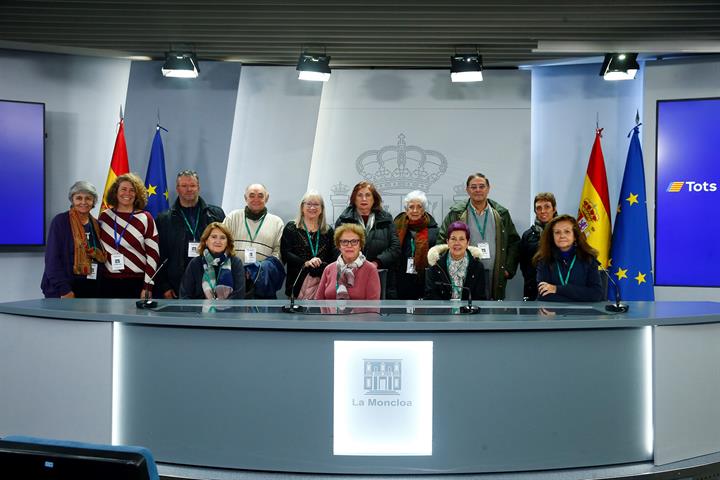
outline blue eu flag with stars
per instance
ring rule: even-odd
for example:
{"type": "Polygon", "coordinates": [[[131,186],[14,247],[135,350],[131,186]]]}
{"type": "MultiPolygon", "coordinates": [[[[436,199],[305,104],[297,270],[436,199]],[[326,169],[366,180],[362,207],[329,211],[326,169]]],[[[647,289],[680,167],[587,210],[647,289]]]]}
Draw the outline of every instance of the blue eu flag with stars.
{"type": "MultiPolygon", "coordinates": [[[[653,279],[647,211],[645,182],[642,151],[639,139],[639,125],[633,129],[627,157],[612,238],[609,270],[612,278],[618,286],[621,299],[635,301],[654,301],[653,279]]],[[[615,300],[616,295],[615,287],[610,283],[608,293],[609,300],[615,300]]]]}
{"type": "Polygon", "coordinates": [[[160,130],[158,126],[153,140],[145,182],[148,195],[148,201],[146,209],[155,219],[162,212],[169,209],[169,194],[167,186],[164,152],[160,130]]]}

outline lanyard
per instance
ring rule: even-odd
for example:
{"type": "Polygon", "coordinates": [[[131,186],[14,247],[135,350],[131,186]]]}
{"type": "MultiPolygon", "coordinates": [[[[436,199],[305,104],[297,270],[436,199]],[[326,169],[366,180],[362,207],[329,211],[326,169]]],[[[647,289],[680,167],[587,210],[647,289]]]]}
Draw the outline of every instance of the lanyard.
{"type": "Polygon", "coordinates": [[[313,258],[318,257],[319,246],[320,234],[319,229],[316,233],[316,241],[314,246],[309,232],[303,218],[302,225],[305,231],[311,251],[313,258]]]}
{"type": "MultiPolygon", "coordinates": [[[[459,294],[462,299],[462,286],[456,286],[454,282],[453,277],[450,272],[451,257],[449,253],[448,254],[446,264],[447,269],[448,273],[448,279],[450,280],[450,284],[453,291],[459,294]]],[[[467,270],[469,267],[469,261],[466,267],[465,277],[467,277],[467,270]]]]}
{"type": "Polygon", "coordinates": [[[198,207],[195,222],[195,228],[191,227],[189,222],[181,208],[180,212],[187,227],[193,237],[194,242],[197,238],[196,234],[199,222],[199,218],[200,210],[198,207]]]}
{"type": "Polygon", "coordinates": [[[415,253],[415,242],[413,237],[411,237],[410,240],[411,257],[413,257],[414,259],[415,253]]]}
{"type": "Polygon", "coordinates": [[[119,216],[115,210],[111,210],[115,214],[114,231],[114,241],[116,249],[118,251],[124,234],[128,226],[134,217],[134,212],[130,213],[130,217],[118,238],[117,229],[118,224],[117,220],[119,216]]]}
{"type": "Polygon", "coordinates": [[[470,210],[477,228],[481,236],[482,240],[485,240],[485,235],[487,223],[487,219],[490,213],[489,209],[486,208],[484,216],[484,220],[482,230],[481,228],[476,214],[475,213],[475,209],[470,204],[470,210]]]}
{"type": "Polygon", "coordinates": [[[576,256],[574,256],[570,265],[567,272],[567,274],[564,279],[563,277],[560,268],[559,261],[556,265],[560,279],[560,282],[562,286],[563,286],[567,285],[570,275],[572,269],[574,265],[576,258],[576,256]]]}
{"type": "Polygon", "coordinates": [[[267,214],[266,214],[261,217],[260,222],[256,230],[254,236],[250,231],[249,226],[247,221],[247,217],[245,215],[244,221],[245,227],[251,242],[254,242],[263,224],[267,214]]]}

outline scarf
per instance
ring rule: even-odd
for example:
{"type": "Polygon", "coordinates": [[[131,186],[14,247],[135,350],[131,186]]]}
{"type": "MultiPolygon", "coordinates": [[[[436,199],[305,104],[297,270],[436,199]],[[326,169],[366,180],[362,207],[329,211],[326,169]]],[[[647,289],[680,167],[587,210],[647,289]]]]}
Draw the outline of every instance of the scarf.
{"type": "Polygon", "coordinates": [[[355,276],[355,271],[362,266],[365,261],[365,257],[361,252],[356,260],[350,263],[346,264],[341,255],[338,257],[337,264],[336,295],[336,299],[345,300],[350,299],[348,288],[354,286],[355,276]]]}
{"type": "Polygon", "coordinates": [[[73,273],[76,275],[88,276],[92,270],[91,266],[93,259],[98,263],[104,263],[106,260],[106,255],[100,242],[99,227],[96,219],[90,215],[89,219],[97,246],[89,246],[88,239],[82,221],[75,210],[72,207],[69,211],[69,219],[74,246],[73,267],[73,273]]]}
{"type": "Polygon", "coordinates": [[[246,218],[251,220],[254,221],[259,221],[263,216],[267,214],[267,207],[263,208],[260,212],[256,213],[251,210],[246,206],[244,210],[245,216],[246,218]]]}
{"type": "Polygon", "coordinates": [[[451,299],[461,299],[463,291],[461,287],[464,286],[464,281],[467,273],[468,263],[468,253],[460,260],[454,260],[448,251],[448,272],[454,286],[451,293],[451,299]]]}
{"type": "Polygon", "coordinates": [[[206,248],[203,254],[203,267],[204,269],[202,283],[202,289],[207,299],[226,299],[232,294],[234,285],[231,267],[231,258],[224,253],[216,257],[206,248]],[[220,266],[216,276],[215,267],[220,266]]]}
{"type": "Polygon", "coordinates": [[[411,221],[406,213],[399,215],[394,221],[401,247],[403,245],[408,231],[416,233],[413,238],[415,244],[414,259],[415,270],[419,272],[426,269],[428,264],[427,260],[427,256],[429,248],[428,239],[429,233],[428,229],[429,221],[429,214],[426,212],[421,218],[416,221],[411,221]]]}
{"type": "Polygon", "coordinates": [[[368,233],[373,228],[375,220],[375,214],[372,210],[368,217],[367,224],[363,218],[356,209],[354,210],[355,218],[359,225],[363,226],[368,233]]]}

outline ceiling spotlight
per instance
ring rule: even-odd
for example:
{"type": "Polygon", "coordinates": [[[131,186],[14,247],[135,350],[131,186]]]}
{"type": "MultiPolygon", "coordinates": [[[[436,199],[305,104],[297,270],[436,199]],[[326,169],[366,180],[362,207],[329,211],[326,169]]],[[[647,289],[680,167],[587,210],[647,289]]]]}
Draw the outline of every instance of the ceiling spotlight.
{"type": "Polygon", "coordinates": [[[482,57],[477,53],[473,53],[471,54],[456,54],[450,57],[451,63],[451,82],[479,82],[483,80],[482,71],[482,57]]]}
{"type": "Polygon", "coordinates": [[[635,78],[639,67],[637,60],[637,53],[608,53],[605,56],[599,76],[603,76],[605,80],[615,81],[618,80],[631,80],[635,78]]]}
{"type": "Polygon", "coordinates": [[[162,73],[164,77],[187,78],[197,78],[200,70],[198,64],[196,56],[194,53],[174,51],[166,52],[165,62],[162,68],[162,73]]]}
{"type": "Polygon", "coordinates": [[[299,57],[296,70],[300,71],[299,72],[298,78],[302,80],[315,81],[328,81],[330,77],[331,71],[329,64],[331,57],[324,54],[315,54],[306,52],[302,52],[299,57]]]}

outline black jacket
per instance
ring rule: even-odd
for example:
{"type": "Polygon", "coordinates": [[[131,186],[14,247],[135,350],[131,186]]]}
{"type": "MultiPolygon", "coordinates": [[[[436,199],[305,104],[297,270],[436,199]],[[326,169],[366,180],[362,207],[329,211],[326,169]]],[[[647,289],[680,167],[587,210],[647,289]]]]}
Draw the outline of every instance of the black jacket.
{"type": "MultiPolygon", "coordinates": [[[[172,289],[177,296],[179,292],[180,284],[186,268],[192,258],[187,257],[188,243],[193,239],[181,212],[179,202],[177,198],[172,207],[158,216],[156,223],[158,229],[160,244],[160,263],[167,259],[167,264],[160,270],[155,279],[155,296],[161,298],[165,291],[172,289]]],[[[209,223],[216,222],[222,222],[225,217],[225,213],[220,207],[207,204],[200,196],[197,206],[200,210],[195,242],[198,240],[209,223]]],[[[190,219],[191,226],[196,219],[190,219]]]]}
{"type": "MultiPolygon", "coordinates": [[[[185,299],[205,299],[205,295],[202,289],[202,279],[204,271],[204,259],[201,255],[200,257],[195,257],[191,260],[183,277],[180,289],[180,298],[185,299]]],[[[241,299],[245,298],[245,274],[242,261],[234,255],[231,259],[231,267],[233,279],[233,291],[229,299],[241,299]]]]}
{"type": "MultiPolygon", "coordinates": [[[[451,300],[451,293],[450,278],[447,267],[448,254],[447,245],[438,245],[432,249],[428,255],[429,261],[429,266],[426,272],[425,299],[451,300]],[[444,252],[438,258],[437,257],[437,252],[444,252]]],[[[468,247],[468,251],[471,252],[467,273],[463,285],[468,288],[472,295],[472,300],[485,300],[485,273],[483,265],[477,256],[481,253],[476,247],[468,247]]],[[[463,288],[462,299],[467,300],[469,291],[463,288]]]]}
{"type": "Polygon", "coordinates": [[[281,259],[287,266],[285,293],[290,298],[292,285],[295,281],[295,296],[299,293],[302,283],[307,275],[320,278],[326,266],[337,259],[338,253],[334,247],[333,236],[334,232],[331,227],[325,234],[320,234],[318,256],[323,261],[319,267],[306,269],[302,273],[302,278],[298,278],[304,263],[313,257],[305,229],[298,229],[294,221],[289,221],[284,228],[281,239],[281,259]]]}
{"type": "Polygon", "coordinates": [[[519,256],[520,268],[523,274],[524,282],[523,296],[531,300],[535,300],[538,294],[537,289],[537,269],[532,263],[532,259],[538,249],[541,235],[544,228],[537,224],[532,224],[530,228],[523,233],[520,244],[519,251],[519,256]]]}
{"type": "Polygon", "coordinates": [[[596,259],[583,260],[578,256],[571,271],[566,285],[562,286],[557,266],[565,277],[571,262],[562,259],[556,251],[553,260],[547,264],[542,261],[538,262],[537,269],[537,283],[546,282],[557,287],[557,293],[538,297],[537,301],[564,302],[594,302],[603,300],[604,294],[604,289],[600,273],[598,269],[599,263],[596,259]]]}
{"type": "MultiPolygon", "coordinates": [[[[392,216],[384,210],[374,211],[375,215],[374,227],[368,232],[366,232],[365,245],[363,249],[363,253],[368,261],[376,261],[381,269],[389,269],[393,268],[400,257],[400,247],[392,216]]],[[[352,223],[361,224],[355,216],[355,210],[354,206],[349,206],[342,213],[336,221],[336,228],[342,224],[347,223],[352,223]]]]}

